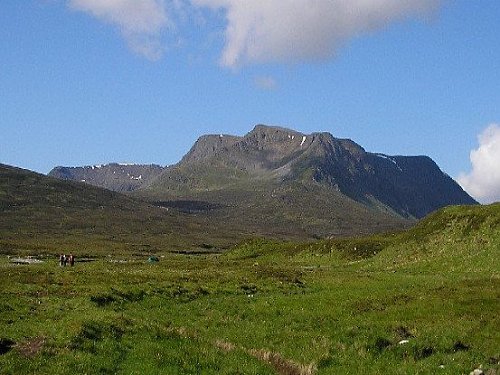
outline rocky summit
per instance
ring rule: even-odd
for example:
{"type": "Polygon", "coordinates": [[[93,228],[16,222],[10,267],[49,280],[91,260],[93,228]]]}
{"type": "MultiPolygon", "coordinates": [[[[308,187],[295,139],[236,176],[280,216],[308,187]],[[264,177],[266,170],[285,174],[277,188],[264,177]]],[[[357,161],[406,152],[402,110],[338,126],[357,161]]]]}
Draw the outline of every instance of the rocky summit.
{"type": "Polygon", "coordinates": [[[420,218],[437,209],[448,205],[477,203],[451,178],[440,170],[434,161],[426,156],[396,156],[367,152],[359,145],[348,139],[338,139],[327,133],[305,134],[285,128],[259,125],[243,137],[228,135],[206,135],[199,138],[192,148],[178,164],[167,169],[145,186],[146,190],[164,193],[171,196],[187,196],[202,193],[243,189],[249,185],[262,185],[265,181],[271,190],[295,183],[304,187],[325,189],[336,192],[368,208],[390,212],[404,218],[420,218]]]}

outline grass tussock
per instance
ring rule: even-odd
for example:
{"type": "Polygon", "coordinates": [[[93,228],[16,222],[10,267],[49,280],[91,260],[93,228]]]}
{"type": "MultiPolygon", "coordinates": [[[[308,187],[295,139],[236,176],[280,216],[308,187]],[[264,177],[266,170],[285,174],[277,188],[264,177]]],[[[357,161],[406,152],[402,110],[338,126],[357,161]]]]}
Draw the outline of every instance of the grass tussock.
{"type": "Polygon", "coordinates": [[[281,354],[266,350],[262,349],[258,350],[252,349],[248,351],[250,355],[254,356],[260,360],[270,364],[275,370],[278,374],[283,375],[311,375],[315,374],[316,370],[316,366],[313,364],[306,365],[302,365],[290,360],[285,359],[281,354]]]}

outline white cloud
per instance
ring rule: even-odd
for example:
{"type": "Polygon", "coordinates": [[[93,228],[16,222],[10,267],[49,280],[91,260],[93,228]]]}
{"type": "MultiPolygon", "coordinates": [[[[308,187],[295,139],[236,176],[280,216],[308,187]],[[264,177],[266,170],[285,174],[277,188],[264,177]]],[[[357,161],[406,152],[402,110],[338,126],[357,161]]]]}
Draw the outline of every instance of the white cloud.
{"type": "Polygon", "coordinates": [[[270,62],[291,62],[326,59],[332,56],[343,43],[357,35],[381,28],[394,21],[413,15],[422,15],[437,8],[441,0],[191,0],[194,5],[223,10],[228,23],[225,32],[226,42],[221,61],[223,66],[236,67],[247,63],[270,62]]]}
{"type": "Polygon", "coordinates": [[[257,76],[255,77],[254,78],[254,84],[259,88],[265,90],[273,90],[277,89],[278,86],[276,81],[273,77],[265,76],[257,76]]]}
{"type": "Polygon", "coordinates": [[[207,8],[216,11],[222,11],[227,20],[225,28],[225,45],[221,59],[221,64],[228,67],[237,67],[248,63],[271,62],[294,62],[326,59],[334,55],[340,46],[355,36],[381,28],[395,21],[414,15],[422,15],[437,8],[441,0],[66,0],[72,9],[85,12],[118,28],[132,50],[153,60],[159,59],[166,49],[161,36],[166,29],[176,29],[171,16],[173,11],[181,19],[192,19],[198,9],[207,8]]]}
{"type": "Polygon", "coordinates": [[[471,151],[470,156],[472,167],[471,172],[467,174],[463,173],[457,178],[460,185],[473,196],[478,200],[484,203],[488,203],[500,201],[500,126],[496,124],[492,124],[487,128],[478,136],[479,146],[477,149],[471,151]]]}
{"type": "Polygon", "coordinates": [[[100,20],[115,25],[120,31],[125,38],[129,46],[133,51],[142,55],[152,60],[157,60],[164,54],[164,48],[161,38],[161,32],[166,28],[172,25],[167,14],[166,3],[162,0],[69,0],[70,7],[76,10],[88,13],[100,20]]]}

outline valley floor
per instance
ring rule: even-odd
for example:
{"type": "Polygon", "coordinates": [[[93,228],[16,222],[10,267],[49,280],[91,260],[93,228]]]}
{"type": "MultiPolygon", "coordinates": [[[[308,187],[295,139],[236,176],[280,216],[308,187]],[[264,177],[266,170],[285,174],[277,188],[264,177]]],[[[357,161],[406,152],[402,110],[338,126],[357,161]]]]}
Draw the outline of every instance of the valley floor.
{"type": "Polygon", "coordinates": [[[246,249],[232,254],[203,256],[165,255],[156,263],[148,263],[146,257],[99,258],[94,262],[76,263],[75,267],[58,267],[58,260],[52,257],[39,264],[14,264],[4,256],[0,263],[0,373],[5,374],[308,374],[467,374],[479,366],[491,374],[500,373],[500,278],[498,272],[436,271],[431,269],[406,267],[382,267],[373,259],[346,259],[331,252],[303,251],[294,255],[263,255],[246,249]]]}

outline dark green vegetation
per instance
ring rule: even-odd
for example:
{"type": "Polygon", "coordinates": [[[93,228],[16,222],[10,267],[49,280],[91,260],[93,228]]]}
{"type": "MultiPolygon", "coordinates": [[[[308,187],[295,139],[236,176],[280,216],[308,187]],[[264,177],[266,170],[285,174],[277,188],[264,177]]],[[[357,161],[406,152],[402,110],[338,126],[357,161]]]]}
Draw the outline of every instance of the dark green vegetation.
{"type": "MultiPolygon", "coordinates": [[[[123,253],[109,257],[94,256],[97,261],[77,264],[74,268],[60,268],[54,256],[47,256],[42,264],[14,265],[4,256],[0,261],[0,374],[40,373],[44,374],[102,373],[140,374],[466,374],[480,366],[491,373],[500,371],[500,204],[483,207],[451,207],[435,213],[407,232],[390,236],[332,240],[301,244],[252,240],[220,255],[189,256],[158,252],[159,263],[147,263],[147,257],[123,253]]],[[[20,251],[26,245],[23,239],[19,244],[20,251]]]]}
{"type": "Polygon", "coordinates": [[[156,193],[149,193],[147,198],[156,204],[178,207],[186,212],[198,213],[202,217],[207,217],[219,224],[219,232],[232,225],[257,236],[305,239],[310,238],[323,238],[333,236],[342,236],[383,232],[409,227],[414,221],[403,219],[395,215],[366,208],[337,192],[317,184],[309,185],[297,182],[291,182],[275,185],[266,180],[256,182],[240,181],[223,190],[203,191],[168,198],[156,193]]]}
{"type": "Polygon", "coordinates": [[[223,249],[234,243],[239,236],[246,236],[242,232],[229,226],[223,233],[216,231],[216,225],[207,218],[153,206],[117,193],[76,182],[64,181],[5,165],[0,165],[0,250],[4,253],[43,253],[72,252],[76,255],[133,253],[144,254],[166,251],[205,251],[215,249],[223,249]]]}

